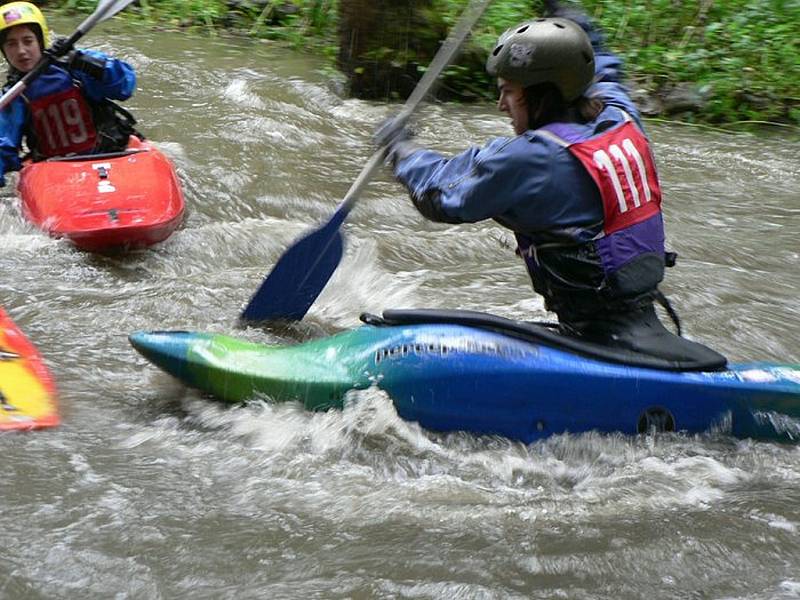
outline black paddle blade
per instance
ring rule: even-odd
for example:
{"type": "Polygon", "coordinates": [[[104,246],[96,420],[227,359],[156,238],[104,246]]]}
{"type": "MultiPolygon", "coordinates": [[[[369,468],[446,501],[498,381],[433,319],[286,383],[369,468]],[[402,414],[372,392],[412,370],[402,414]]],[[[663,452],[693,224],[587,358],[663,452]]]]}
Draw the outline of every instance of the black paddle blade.
{"type": "Polygon", "coordinates": [[[339,229],[342,219],[333,218],[324,226],[304,236],[293,244],[280,258],[241,314],[240,319],[244,322],[253,322],[273,320],[301,320],[322,291],[336,269],[343,255],[343,237],[339,229]]]}

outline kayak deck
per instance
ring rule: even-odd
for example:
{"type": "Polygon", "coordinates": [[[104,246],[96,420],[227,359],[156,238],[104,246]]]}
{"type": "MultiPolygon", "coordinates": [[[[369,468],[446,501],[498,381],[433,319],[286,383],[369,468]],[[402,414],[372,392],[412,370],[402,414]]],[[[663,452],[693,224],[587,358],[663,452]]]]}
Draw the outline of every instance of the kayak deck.
{"type": "Polygon", "coordinates": [[[260,394],[274,401],[298,400],[311,410],[342,407],[347,391],[376,386],[389,394],[400,416],[433,430],[497,434],[527,442],[555,433],[591,431],[635,433],[651,430],[700,432],[719,427],[739,437],[793,441],[800,438],[800,366],[760,363],[729,365],[726,370],[679,372],[611,363],[491,330],[450,323],[366,326],[333,336],[291,346],[265,346],[210,333],[174,332],[140,332],[130,335],[131,344],[152,363],[189,385],[226,401],[239,402],[260,394]]]}
{"type": "Polygon", "coordinates": [[[21,197],[23,214],[28,220],[54,237],[66,237],[80,248],[90,251],[104,251],[144,247],[165,240],[182,222],[185,204],[178,178],[170,161],[152,144],[132,136],[127,149],[119,153],[58,158],[25,164],[20,173],[18,188],[21,197]]]}

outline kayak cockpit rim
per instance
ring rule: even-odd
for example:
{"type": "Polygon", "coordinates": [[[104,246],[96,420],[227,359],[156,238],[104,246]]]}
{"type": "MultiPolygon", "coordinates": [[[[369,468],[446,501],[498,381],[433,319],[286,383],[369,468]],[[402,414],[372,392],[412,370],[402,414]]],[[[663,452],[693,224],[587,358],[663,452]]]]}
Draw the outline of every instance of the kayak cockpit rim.
{"type": "Polygon", "coordinates": [[[447,309],[390,309],[383,312],[382,316],[366,313],[360,316],[361,321],[369,325],[382,326],[425,324],[452,324],[479,328],[492,331],[530,342],[544,345],[593,359],[629,366],[681,372],[690,371],[708,372],[725,370],[727,366],[727,358],[708,348],[707,357],[697,360],[671,360],[622,348],[615,348],[567,336],[552,330],[558,325],[518,321],[478,311],[447,309]]]}

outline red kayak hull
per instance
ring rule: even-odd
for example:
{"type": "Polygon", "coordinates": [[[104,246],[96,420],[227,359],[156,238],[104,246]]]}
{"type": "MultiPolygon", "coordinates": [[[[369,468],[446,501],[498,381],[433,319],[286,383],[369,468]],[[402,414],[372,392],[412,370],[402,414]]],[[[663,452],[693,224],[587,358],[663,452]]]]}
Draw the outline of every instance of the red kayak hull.
{"type": "Polygon", "coordinates": [[[67,238],[82,249],[98,252],[145,247],[165,240],[182,222],[185,206],[182,190],[173,166],[166,156],[150,143],[132,137],[126,151],[113,154],[62,158],[26,163],[20,173],[18,188],[22,201],[22,211],[26,218],[52,236],[67,238]]]}

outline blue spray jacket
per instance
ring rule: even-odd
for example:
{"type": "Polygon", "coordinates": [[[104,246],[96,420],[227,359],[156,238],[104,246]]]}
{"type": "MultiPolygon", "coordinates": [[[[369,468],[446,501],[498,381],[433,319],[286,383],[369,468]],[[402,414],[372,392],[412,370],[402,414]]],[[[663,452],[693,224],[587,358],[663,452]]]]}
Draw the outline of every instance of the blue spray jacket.
{"type": "MultiPolygon", "coordinates": [[[[419,150],[403,157],[395,165],[395,176],[407,187],[416,207],[429,219],[451,223],[474,222],[489,218],[514,231],[536,290],[545,297],[547,307],[564,320],[596,317],[604,312],[624,312],[650,303],[664,270],[663,227],[660,211],[646,226],[636,228],[627,245],[635,248],[632,258],[641,258],[626,266],[621,286],[611,278],[597,241],[604,236],[604,205],[597,185],[583,165],[564,144],[539,131],[530,130],[515,137],[494,139],[482,148],[471,148],[449,159],[431,150],[419,150]]],[[[640,113],[622,83],[622,64],[619,58],[604,49],[601,35],[587,23],[581,23],[590,35],[596,54],[596,77],[586,95],[601,98],[606,106],[594,121],[583,123],[550,124],[562,135],[573,141],[589,140],[630,121],[641,131],[640,113]]]]}
{"type": "Polygon", "coordinates": [[[76,69],[70,71],[61,64],[56,62],[37,78],[33,80],[22,95],[18,97],[0,113],[0,181],[7,172],[20,169],[20,154],[23,138],[29,136],[31,131],[31,118],[30,103],[41,101],[70,89],[77,88],[91,107],[96,106],[107,99],[125,100],[131,97],[136,87],[136,77],[133,68],[126,62],[111,58],[100,52],[91,50],[81,50],[82,53],[105,61],[101,79],[76,69]]]}

